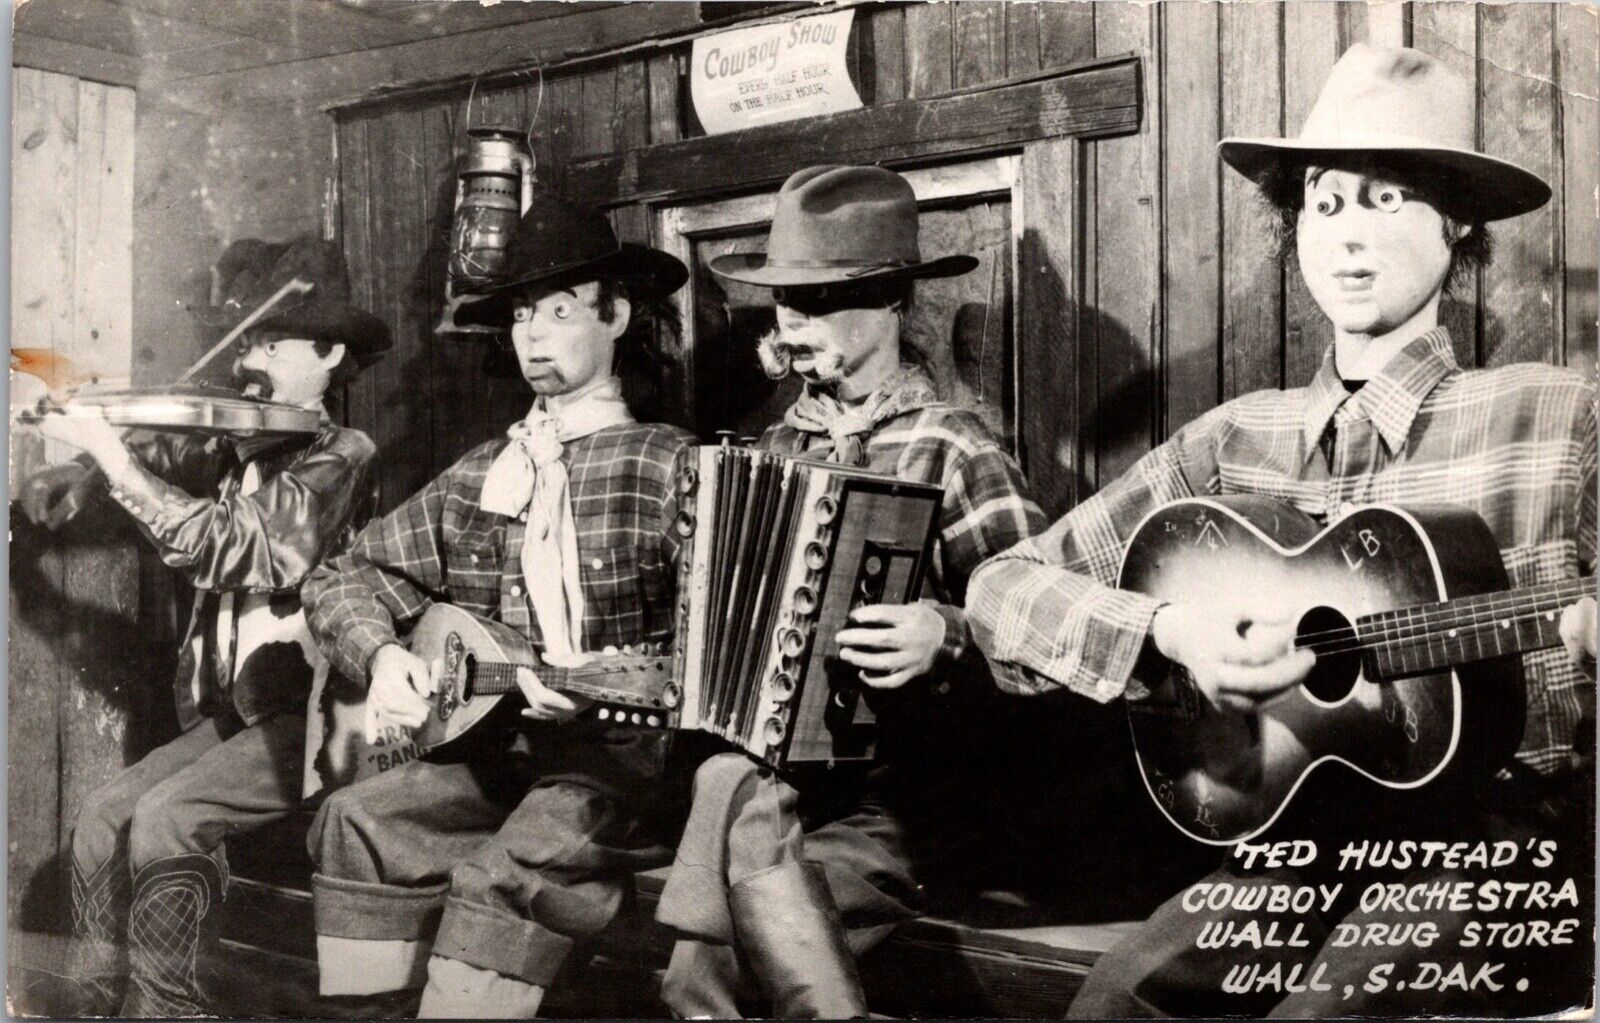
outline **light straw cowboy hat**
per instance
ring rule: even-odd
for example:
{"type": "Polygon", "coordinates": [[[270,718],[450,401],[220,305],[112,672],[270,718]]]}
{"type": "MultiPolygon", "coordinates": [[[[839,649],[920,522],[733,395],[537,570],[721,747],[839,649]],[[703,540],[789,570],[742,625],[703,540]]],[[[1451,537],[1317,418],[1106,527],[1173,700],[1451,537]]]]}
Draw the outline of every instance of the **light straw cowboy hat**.
{"type": "Polygon", "coordinates": [[[919,221],[914,192],[907,180],[890,170],[869,166],[817,166],[798,171],[785,181],[778,194],[766,253],[725,254],[710,261],[712,271],[733,280],[765,287],[816,285],[894,276],[925,278],[957,276],[978,266],[971,255],[951,255],[929,261],[922,260],[919,245],[919,221]]]}
{"type": "Polygon", "coordinates": [[[1431,56],[1418,50],[1356,43],[1337,61],[1297,138],[1227,138],[1218,143],[1222,158],[1239,172],[1255,180],[1281,161],[1303,164],[1354,152],[1400,155],[1448,171],[1478,216],[1487,221],[1507,218],[1533,211],[1548,202],[1552,190],[1542,178],[1512,162],[1482,153],[1475,145],[1476,101],[1472,85],[1431,56]]]}

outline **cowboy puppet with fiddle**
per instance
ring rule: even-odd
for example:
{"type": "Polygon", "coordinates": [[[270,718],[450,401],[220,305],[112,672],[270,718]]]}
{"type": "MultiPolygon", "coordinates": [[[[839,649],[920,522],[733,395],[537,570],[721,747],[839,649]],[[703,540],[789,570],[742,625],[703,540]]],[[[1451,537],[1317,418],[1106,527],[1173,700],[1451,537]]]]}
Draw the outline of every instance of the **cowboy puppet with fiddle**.
{"type": "Polygon", "coordinates": [[[311,432],[217,436],[149,430],[120,432],[93,405],[40,416],[39,432],[84,452],[77,460],[38,472],[20,487],[20,509],[33,522],[57,529],[106,493],[130,515],[167,564],[183,572],[197,592],[174,689],[182,735],[126,769],[88,799],[73,827],[70,855],[73,933],[65,975],[75,988],[70,1016],[172,1017],[207,1013],[206,944],[222,902],[227,875],[223,838],[282,818],[301,805],[306,703],[315,681],[328,670],[307,629],[297,592],[310,571],[370,514],[373,443],[364,433],[334,425],[323,408],[326,395],[378,359],[391,343],[384,321],[350,304],[342,257],[332,244],[308,237],[291,243],[235,242],[218,263],[220,302],[196,315],[237,337],[235,375],[249,396],[310,413],[311,432]]]}

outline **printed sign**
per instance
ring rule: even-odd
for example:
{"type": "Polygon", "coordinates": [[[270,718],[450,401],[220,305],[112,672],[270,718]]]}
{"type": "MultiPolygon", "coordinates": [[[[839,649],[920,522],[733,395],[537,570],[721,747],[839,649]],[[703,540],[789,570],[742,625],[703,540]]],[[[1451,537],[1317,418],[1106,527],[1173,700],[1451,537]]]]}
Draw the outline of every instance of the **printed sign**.
{"type": "Polygon", "coordinates": [[[855,11],[845,11],[729,31],[695,39],[691,60],[691,95],[696,113],[708,134],[715,134],[863,107],[860,97],[849,78],[846,65],[846,45],[855,11]]]}

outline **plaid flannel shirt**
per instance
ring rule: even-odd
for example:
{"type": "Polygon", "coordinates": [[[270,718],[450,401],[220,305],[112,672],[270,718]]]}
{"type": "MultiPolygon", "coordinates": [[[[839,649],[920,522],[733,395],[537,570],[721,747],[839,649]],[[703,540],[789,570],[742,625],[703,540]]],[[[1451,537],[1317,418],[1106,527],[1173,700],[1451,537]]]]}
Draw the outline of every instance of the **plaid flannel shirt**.
{"type": "MultiPolygon", "coordinates": [[[[1157,602],[1144,595],[1113,589],[1126,543],[1145,515],[1166,502],[1189,496],[1246,493],[1276,497],[1325,522],[1352,505],[1449,503],[1481,515],[1497,539],[1513,587],[1591,573],[1596,547],[1596,419],[1594,383],[1573,371],[1531,363],[1463,372],[1454,361],[1448,332],[1439,327],[1409,344],[1354,395],[1347,394],[1329,351],[1308,388],[1258,392],[1228,402],[1184,427],[1112,484],[1068,513],[1049,530],[986,563],[972,578],[967,610],[977,644],[992,661],[997,683],[1014,692],[1029,692],[1062,686],[1101,701],[1144,695],[1129,677],[1145,643],[1157,602]]],[[[1586,762],[1590,749],[1574,750],[1580,721],[1594,715],[1595,682],[1556,648],[1525,655],[1529,713],[1519,760],[1548,774],[1586,762]]]]}
{"type": "MultiPolygon", "coordinates": [[[[1014,460],[1001,447],[976,414],[944,405],[931,405],[887,419],[865,440],[865,468],[890,474],[908,481],[941,485],[945,489],[927,589],[940,603],[939,612],[947,619],[946,640],[941,655],[950,660],[960,659],[970,645],[970,632],[963,609],[970,575],[984,560],[1041,531],[1047,524],[1014,460]]],[[[761,447],[789,454],[802,454],[831,442],[826,435],[807,433],[781,422],[767,429],[760,441],[761,447]]]]}
{"type": "MultiPolygon", "coordinates": [[[[539,648],[542,640],[527,597],[520,560],[525,518],[511,519],[484,511],[479,504],[485,474],[508,440],[501,438],[476,448],[393,511],[367,526],[346,552],[320,565],[301,591],[311,627],[328,658],[350,678],[366,682],[371,659],[380,647],[395,641],[437,600],[513,626],[539,648]]],[[[585,602],[583,650],[604,653],[638,643],[671,642],[678,538],[671,526],[676,513],[675,461],[695,441],[683,430],[659,424],[623,424],[566,443],[561,458],[567,469],[585,602]]]]}

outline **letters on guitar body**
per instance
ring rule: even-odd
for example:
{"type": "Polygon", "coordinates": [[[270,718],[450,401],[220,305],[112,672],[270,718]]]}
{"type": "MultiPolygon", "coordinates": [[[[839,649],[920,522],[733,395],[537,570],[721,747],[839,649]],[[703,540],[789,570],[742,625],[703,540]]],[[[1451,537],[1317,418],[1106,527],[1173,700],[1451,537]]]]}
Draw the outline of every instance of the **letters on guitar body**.
{"type": "Polygon", "coordinates": [[[519,666],[533,669],[545,687],[594,700],[595,706],[585,713],[633,727],[666,728],[669,709],[665,692],[671,677],[671,654],[663,651],[598,657],[572,669],[544,664],[526,639],[508,626],[484,619],[453,605],[435,604],[424,615],[409,637],[409,649],[430,664],[439,663],[442,669],[436,681],[428,719],[415,732],[415,742],[425,753],[452,743],[483,721],[510,694],[521,700],[515,672],[519,666]]]}
{"type": "Polygon", "coordinates": [[[1153,512],[1136,530],[1121,565],[1120,587],[1174,602],[1192,602],[1255,617],[1297,620],[1297,645],[1317,651],[1317,664],[1307,681],[1272,698],[1248,715],[1218,710],[1202,696],[1180,667],[1170,666],[1165,678],[1140,678],[1151,695],[1127,703],[1140,770],[1158,807],[1180,830],[1205,843],[1228,844],[1254,837],[1273,823],[1311,773],[1331,761],[1392,789],[1410,789],[1445,780],[1469,784],[1503,766],[1521,743],[1525,712],[1521,652],[1559,645],[1558,624],[1562,608],[1592,590],[1593,580],[1577,578],[1512,592],[1491,531],[1472,512],[1452,507],[1365,506],[1320,531],[1315,521],[1287,504],[1259,496],[1178,500],[1153,512]]]}

